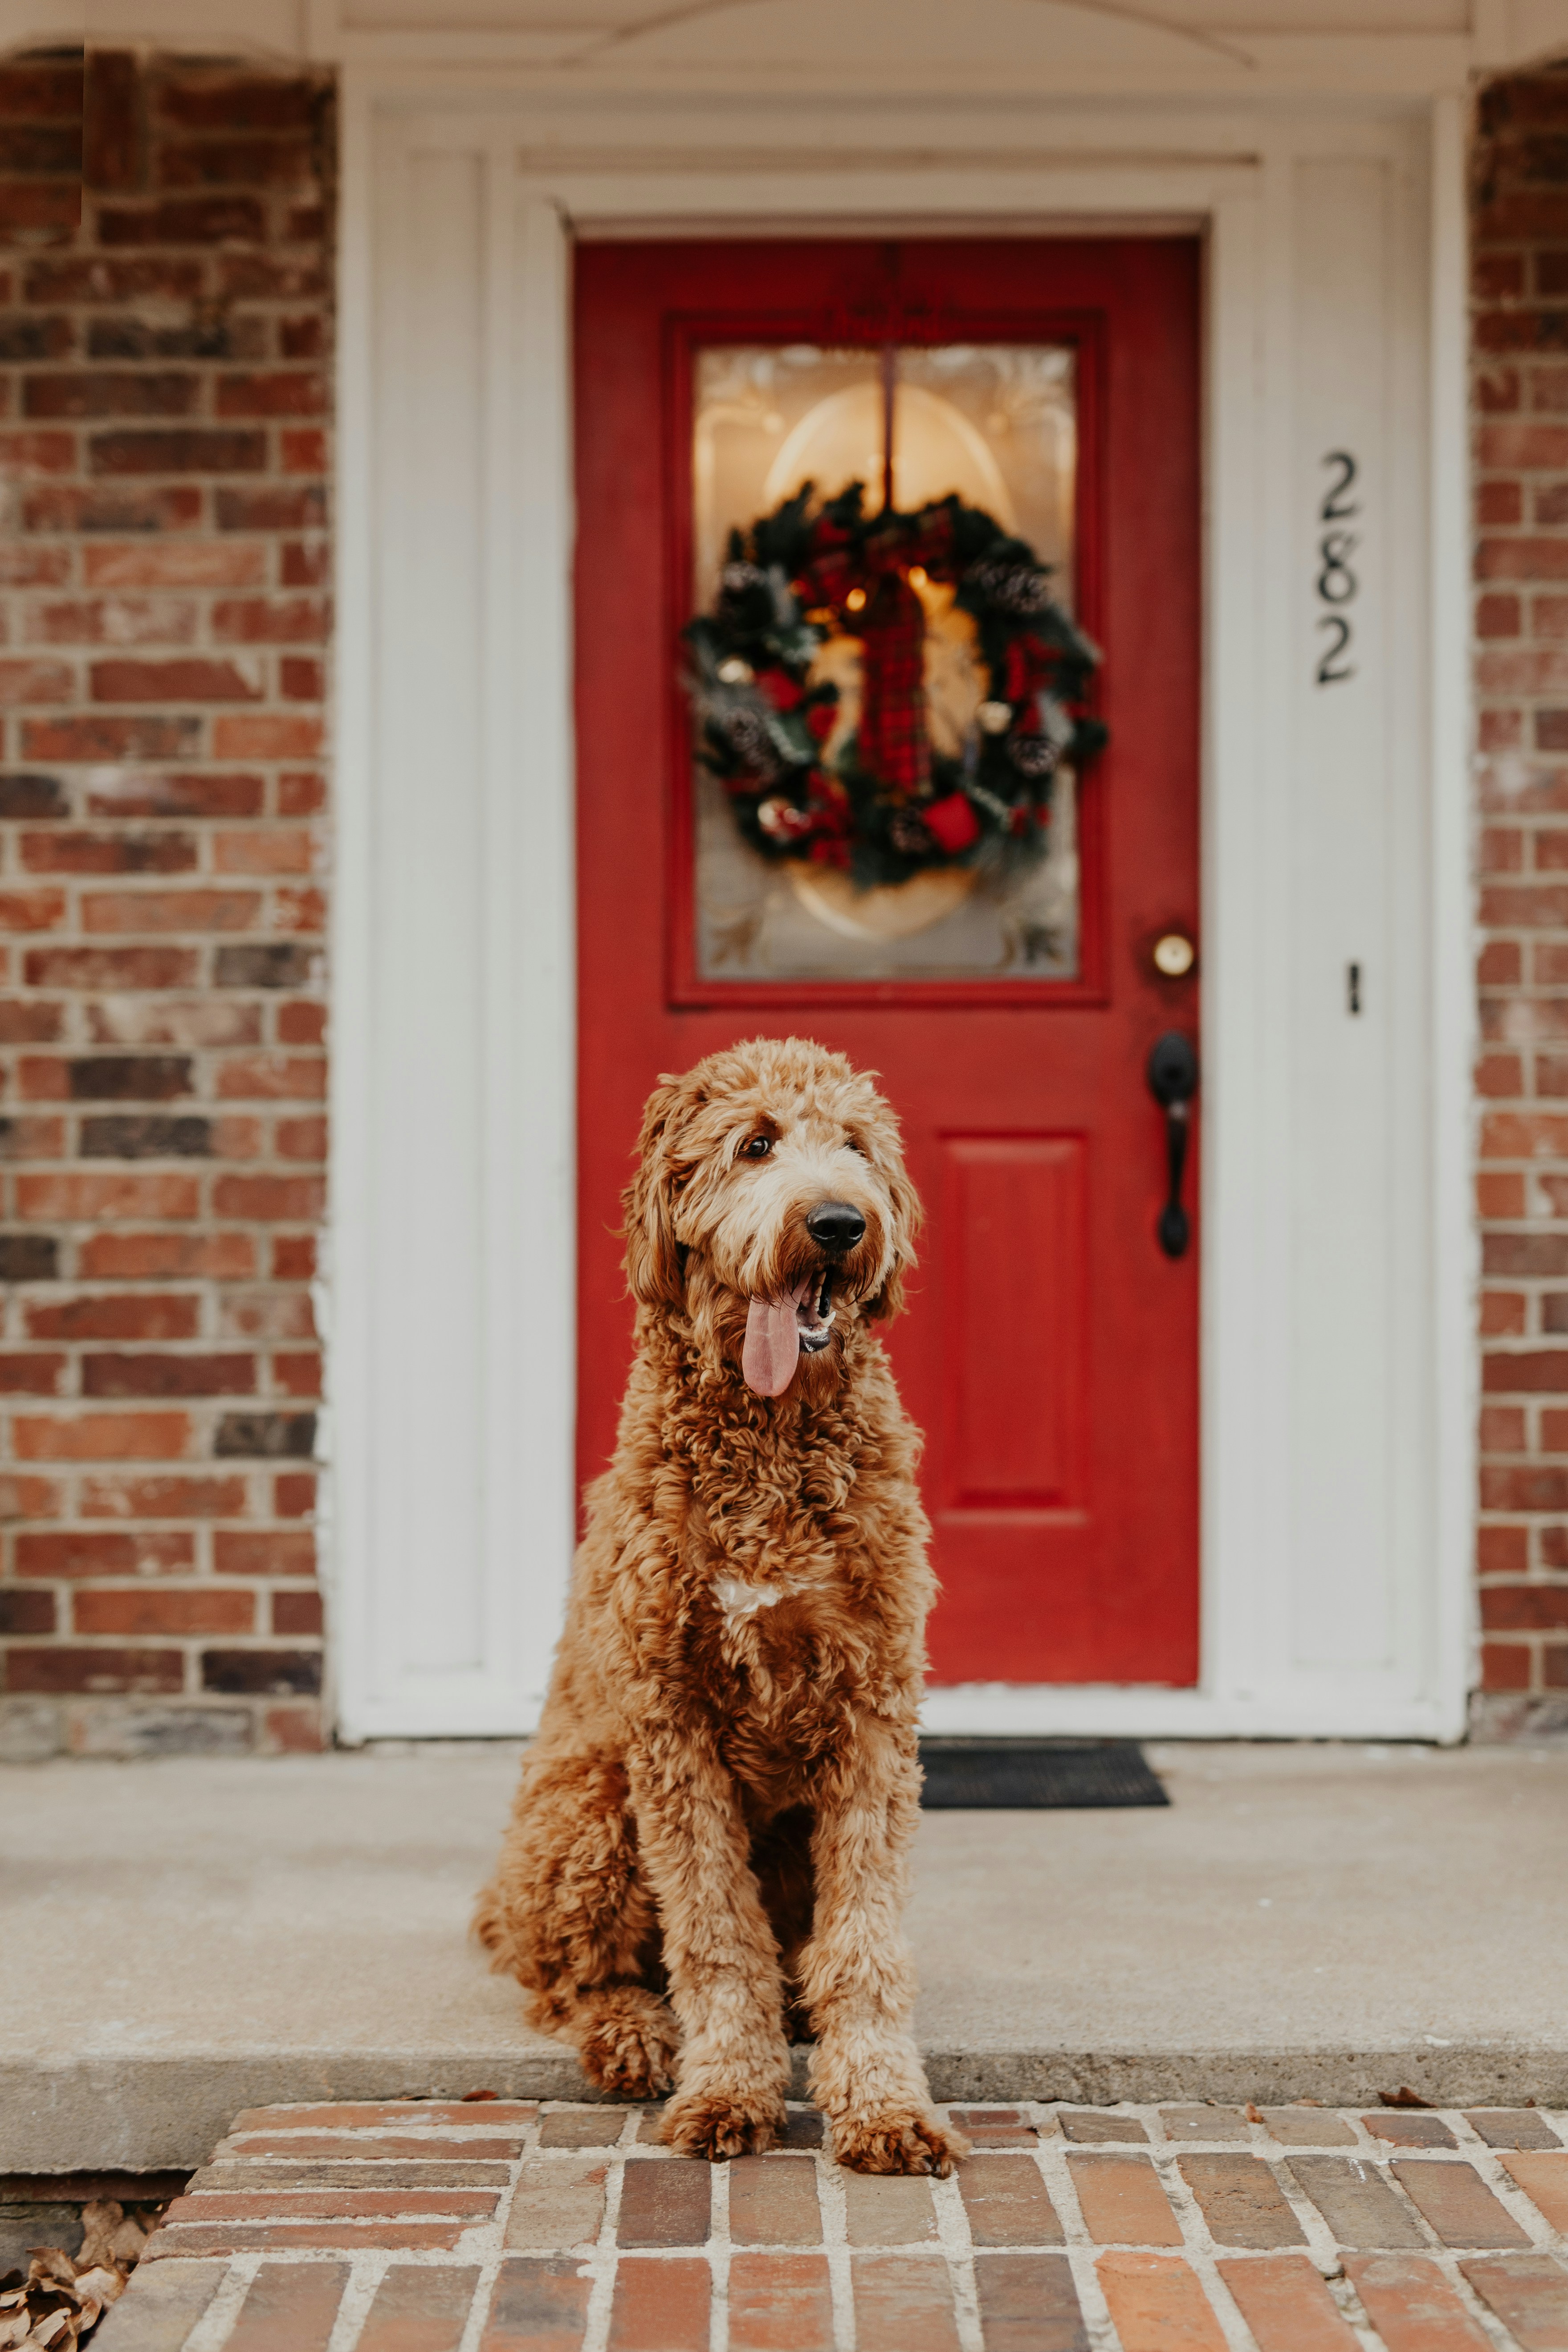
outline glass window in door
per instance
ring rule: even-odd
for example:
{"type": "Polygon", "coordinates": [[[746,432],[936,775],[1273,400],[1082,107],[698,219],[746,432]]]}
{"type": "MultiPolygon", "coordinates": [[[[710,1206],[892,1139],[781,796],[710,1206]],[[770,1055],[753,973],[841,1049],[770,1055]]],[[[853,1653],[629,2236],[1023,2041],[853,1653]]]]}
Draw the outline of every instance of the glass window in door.
{"type": "MultiPolygon", "coordinates": [[[[900,658],[923,699],[924,761],[900,838],[927,844],[928,860],[895,881],[866,881],[831,843],[767,854],[746,837],[731,787],[700,761],[695,768],[694,896],[697,976],[710,981],[1065,980],[1080,971],[1076,776],[1058,742],[1036,734],[1016,750],[1051,767],[1028,823],[963,838],[986,807],[975,761],[986,731],[1017,719],[996,704],[975,618],[963,603],[953,568],[902,562],[888,595],[901,599],[900,635],[889,653],[849,596],[815,617],[820,633],[805,684],[818,704],[823,770],[854,760],[872,703],[887,691],[875,665],[900,658]]],[[[861,482],[867,515],[889,504],[905,518],[952,496],[988,516],[1048,569],[1048,597],[1068,616],[1073,612],[1078,448],[1075,353],[1069,345],[973,343],[887,351],[747,344],[703,347],[693,355],[693,611],[713,612],[732,552],[731,539],[812,484],[811,512],[861,482]]]]}

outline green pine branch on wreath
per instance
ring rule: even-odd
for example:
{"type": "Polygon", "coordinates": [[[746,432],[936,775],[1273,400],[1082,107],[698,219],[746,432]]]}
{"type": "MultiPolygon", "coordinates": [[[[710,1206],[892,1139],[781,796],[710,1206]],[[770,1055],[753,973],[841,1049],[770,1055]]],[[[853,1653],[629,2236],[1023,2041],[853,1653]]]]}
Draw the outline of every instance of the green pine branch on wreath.
{"type": "Polygon", "coordinates": [[[1044,854],[1055,776],[1064,763],[1078,772],[1104,744],[1107,730],[1085,708],[1100,653],[1049,595],[1047,566],[989,515],[952,495],[911,513],[864,514],[861,483],[814,509],[810,482],[770,515],[731,535],[714,609],[688,625],[700,759],[726,788],[743,837],[770,860],[804,859],[846,870],[859,889],[901,883],[921,873],[956,865],[1015,867],[1044,854]],[[958,758],[934,751],[926,730],[923,607],[910,578],[953,584],[955,604],[971,618],[985,692],[958,758]],[[826,756],[837,721],[838,687],[811,675],[821,646],[839,635],[862,641],[859,725],[826,756]]]}

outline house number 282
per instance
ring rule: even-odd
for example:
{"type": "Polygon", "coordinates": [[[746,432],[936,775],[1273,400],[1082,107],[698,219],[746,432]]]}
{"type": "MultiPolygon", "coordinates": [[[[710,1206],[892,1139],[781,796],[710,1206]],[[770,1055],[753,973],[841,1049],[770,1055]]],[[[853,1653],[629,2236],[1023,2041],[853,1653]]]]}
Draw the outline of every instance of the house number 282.
{"type": "Polygon", "coordinates": [[[1351,494],[1358,475],[1357,460],[1349,452],[1339,450],[1329,452],[1321,462],[1335,477],[1321,502],[1316,593],[1321,608],[1316,625],[1330,640],[1316,667],[1315,678],[1319,687],[1350,680],[1356,672],[1347,656],[1352,643],[1352,623],[1348,610],[1358,594],[1359,581],[1350,563],[1358,543],[1357,535],[1342,527],[1360,513],[1359,502],[1351,494]]]}

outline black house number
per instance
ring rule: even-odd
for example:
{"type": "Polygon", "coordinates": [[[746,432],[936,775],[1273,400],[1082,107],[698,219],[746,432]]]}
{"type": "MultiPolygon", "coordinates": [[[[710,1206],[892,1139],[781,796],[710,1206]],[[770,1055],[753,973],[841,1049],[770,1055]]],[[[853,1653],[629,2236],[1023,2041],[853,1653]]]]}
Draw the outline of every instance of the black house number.
{"type": "Polygon", "coordinates": [[[1328,632],[1329,642],[1316,666],[1315,681],[1320,686],[1348,681],[1355,676],[1355,667],[1347,657],[1352,644],[1352,624],[1349,610],[1359,592],[1359,581],[1350,563],[1359,542],[1355,533],[1342,527],[1360,513],[1359,502],[1351,495],[1359,473],[1357,459],[1347,451],[1328,452],[1321,462],[1334,476],[1321,503],[1318,519],[1321,532],[1318,546],[1319,567],[1315,584],[1321,610],[1316,625],[1319,633],[1328,632]]]}

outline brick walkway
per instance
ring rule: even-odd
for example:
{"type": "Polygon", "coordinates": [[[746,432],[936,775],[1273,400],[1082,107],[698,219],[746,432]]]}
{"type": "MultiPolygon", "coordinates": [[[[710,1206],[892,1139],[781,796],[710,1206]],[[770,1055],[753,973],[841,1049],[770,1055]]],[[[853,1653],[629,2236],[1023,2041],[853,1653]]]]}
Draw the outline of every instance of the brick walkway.
{"type": "Polygon", "coordinates": [[[657,2113],[612,2106],[408,2103],[247,2111],[174,2206],[94,2345],[101,2352],[1349,2352],[1382,2345],[1387,2352],[1563,2352],[1568,2338],[1568,2118],[1538,2114],[1224,2108],[954,2108],[976,2151],[952,2181],[864,2179],[820,2154],[821,2117],[793,2110],[787,2147],[722,2168],[674,2158],[657,2146],[657,2113]]]}

